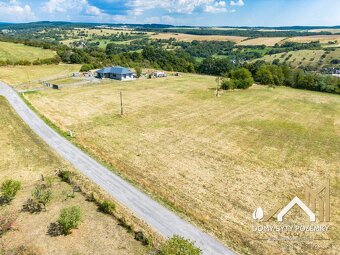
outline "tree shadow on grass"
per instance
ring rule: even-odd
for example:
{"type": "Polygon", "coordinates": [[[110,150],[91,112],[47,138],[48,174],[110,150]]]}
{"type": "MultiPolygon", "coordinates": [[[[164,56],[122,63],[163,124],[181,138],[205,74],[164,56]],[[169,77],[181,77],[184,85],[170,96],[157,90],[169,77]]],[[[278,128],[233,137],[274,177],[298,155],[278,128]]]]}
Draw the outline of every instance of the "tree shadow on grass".
{"type": "Polygon", "coordinates": [[[47,234],[52,237],[55,237],[63,235],[63,233],[59,224],[57,223],[51,223],[48,229],[47,234]]]}

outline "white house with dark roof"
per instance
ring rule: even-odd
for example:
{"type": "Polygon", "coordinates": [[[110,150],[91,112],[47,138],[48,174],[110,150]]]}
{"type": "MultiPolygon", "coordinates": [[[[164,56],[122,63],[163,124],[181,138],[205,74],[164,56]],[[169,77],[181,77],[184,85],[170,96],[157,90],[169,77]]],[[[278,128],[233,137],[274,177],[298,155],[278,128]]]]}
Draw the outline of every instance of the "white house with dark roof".
{"type": "Polygon", "coordinates": [[[111,67],[107,67],[96,71],[97,77],[103,79],[103,78],[107,78],[119,80],[130,80],[134,78],[135,77],[135,73],[133,72],[128,68],[123,67],[119,66],[115,66],[111,67]]]}

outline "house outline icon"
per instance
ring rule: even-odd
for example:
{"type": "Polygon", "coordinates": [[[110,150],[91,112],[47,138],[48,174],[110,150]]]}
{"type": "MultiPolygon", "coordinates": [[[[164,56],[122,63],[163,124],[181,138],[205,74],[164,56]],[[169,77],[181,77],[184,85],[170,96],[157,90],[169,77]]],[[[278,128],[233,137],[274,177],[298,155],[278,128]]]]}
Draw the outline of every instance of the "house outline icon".
{"type": "Polygon", "coordinates": [[[295,205],[299,205],[302,210],[309,216],[311,222],[315,222],[316,221],[316,217],[314,213],[296,196],[295,196],[293,200],[289,203],[281,210],[277,216],[277,220],[280,222],[284,221],[283,220],[283,218],[295,205]]]}

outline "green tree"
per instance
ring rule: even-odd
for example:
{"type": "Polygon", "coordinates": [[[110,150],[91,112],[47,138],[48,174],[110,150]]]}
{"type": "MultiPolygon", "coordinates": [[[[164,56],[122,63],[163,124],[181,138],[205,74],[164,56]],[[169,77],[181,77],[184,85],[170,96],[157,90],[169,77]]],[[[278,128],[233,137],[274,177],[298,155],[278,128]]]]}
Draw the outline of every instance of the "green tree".
{"type": "Polygon", "coordinates": [[[17,193],[21,188],[21,182],[13,180],[7,180],[3,182],[1,186],[2,199],[7,203],[11,202],[15,197],[17,193]]]}
{"type": "Polygon", "coordinates": [[[269,65],[268,68],[272,74],[273,77],[274,85],[280,86],[284,84],[285,79],[284,74],[281,67],[279,66],[273,65],[269,65]]]}
{"type": "Polygon", "coordinates": [[[159,255],[201,255],[203,251],[199,248],[195,246],[194,242],[192,242],[180,236],[176,235],[171,238],[165,243],[161,246],[159,251],[159,255]]]}
{"type": "Polygon", "coordinates": [[[73,229],[77,228],[82,220],[82,212],[79,206],[75,206],[71,207],[62,209],[59,217],[57,222],[58,222],[59,225],[63,234],[66,235],[70,234],[72,229],[73,229]]]}
{"type": "Polygon", "coordinates": [[[231,78],[234,82],[235,83],[235,87],[239,89],[246,89],[252,86],[254,82],[253,78],[250,72],[245,68],[239,68],[232,71],[231,72],[231,78]]]}
{"type": "Polygon", "coordinates": [[[264,85],[274,84],[274,81],[273,76],[271,72],[267,67],[266,65],[262,65],[259,69],[256,74],[256,80],[260,83],[264,85]]]}
{"type": "Polygon", "coordinates": [[[142,74],[142,70],[141,67],[137,67],[135,68],[136,72],[137,78],[140,78],[142,74]]]}

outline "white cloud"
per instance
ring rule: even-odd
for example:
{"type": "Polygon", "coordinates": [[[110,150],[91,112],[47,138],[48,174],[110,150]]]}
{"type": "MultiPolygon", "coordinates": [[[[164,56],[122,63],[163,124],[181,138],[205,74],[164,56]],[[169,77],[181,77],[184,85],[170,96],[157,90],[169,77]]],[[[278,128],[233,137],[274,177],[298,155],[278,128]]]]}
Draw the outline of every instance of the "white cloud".
{"type": "Polygon", "coordinates": [[[29,5],[23,5],[19,3],[19,2],[15,0],[12,0],[8,2],[4,2],[0,1],[0,15],[1,21],[13,22],[24,21],[32,21],[36,20],[36,17],[34,13],[29,5]]]}
{"type": "Polygon", "coordinates": [[[159,8],[163,9],[170,13],[174,13],[189,14],[193,13],[196,10],[200,9],[207,12],[222,12],[226,11],[226,2],[219,0],[220,1],[212,0],[171,0],[167,1],[151,0],[130,0],[127,5],[133,7],[133,13],[136,15],[141,15],[144,11],[159,8]]]}
{"type": "Polygon", "coordinates": [[[169,24],[173,24],[175,21],[176,20],[172,17],[167,15],[166,16],[162,16],[161,18],[164,23],[169,24]]]}
{"type": "Polygon", "coordinates": [[[232,6],[244,6],[245,5],[243,0],[234,1],[232,0],[230,4],[232,6]]]}
{"type": "Polygon", "coordinates": [[[156,16],[147,18],[145,21],[145,23],[150,24],[154,24],[156,23],[161,24],[159,23],[166,24],[173,24],[175,23],[175,19],[173,17],[166,15],[164,16],[158,17],[156,16]]]}
{"type": "Polygon", "coordinates": [[[86,9],[86,13],[89,15],[98,16],[102,14],[101,10],[98,8],[94,6],[88,6],[86,9]]]}
{"type": "Polygon", "coordinates": [[[101,10],[98,8],[89,4],[87,0],[49,0],[42,5],[42,10],[50,14],[63,13],[67,13],[73,16],[79,14],[93,16],[99,16],[103,14],[101,10]]]}
{"type": "Polygon", "coordinates": [[[160,17],[149,17],[145,19],[145,23],[149,24],[160,23],[160,19],[161,21],[160,17]]]}
{"type": "Polygon", "coordinates": [[[226,3],[225,1],[218,1],[220,2],[216,2],[212,5],[207,5],[204,10],[205,12],[212,13],[220,13],[227,12],[226,3]]]}

